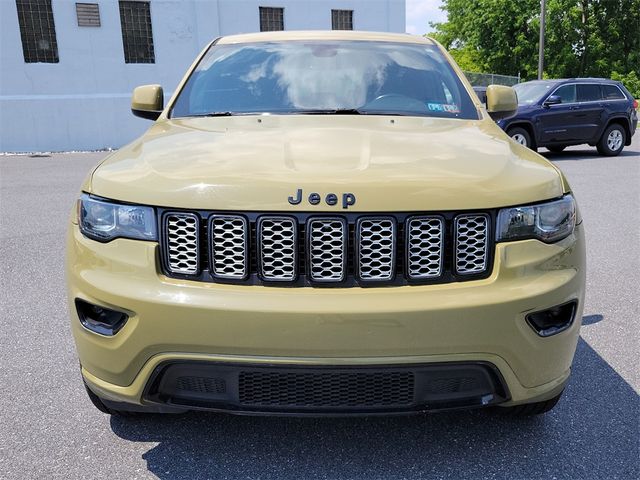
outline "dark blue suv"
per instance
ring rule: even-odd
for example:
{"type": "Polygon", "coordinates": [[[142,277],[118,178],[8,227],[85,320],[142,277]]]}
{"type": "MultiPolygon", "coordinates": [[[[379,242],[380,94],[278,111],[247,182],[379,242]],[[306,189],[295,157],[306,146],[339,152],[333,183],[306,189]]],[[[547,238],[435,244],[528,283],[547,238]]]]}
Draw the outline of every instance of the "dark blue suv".
{"type": "Polygon", "coordinates": [[[637,111],[638,103],[620,82],[605,79],[591,78],[578,78],[562,80],[545,80],[525,82],[514,86],[518,96],[519,107],[515,116],[498,121],[498,125],[517,142],[533,149],[545,147],[553,152],[559,152],[569,145],[587,144],[597,147],[600,154],[610,156],[618,155],[625,145],[629,145],[637,127],[638,120],[637,111]]]}

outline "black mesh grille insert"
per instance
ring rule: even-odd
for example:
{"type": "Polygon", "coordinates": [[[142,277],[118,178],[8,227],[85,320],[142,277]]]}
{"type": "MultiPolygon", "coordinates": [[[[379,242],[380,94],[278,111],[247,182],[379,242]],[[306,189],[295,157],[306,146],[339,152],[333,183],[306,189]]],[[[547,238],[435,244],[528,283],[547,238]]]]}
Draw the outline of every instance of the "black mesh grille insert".
{"type": "Polygon", "coordinates": [[[178,390],[203,393],[210,393],[221,394],[226,392],[226,383],[223,379],[217,378],[212,378],[193,376],[182,376],[177,379],[177,386],[178,390]]]}
{"type": "Polygon", "coordinates": [[[239,378],[239,398],[241,404],[257,406],[323,407],[379,407],[410,406],[414,401],[414,372],[392,372],[241,372],[239,378]]]}
{"type": "Polygon", "coordinates": [[[457,378],[442,378],[430,381],[427,385],[427,391],[431,393],[439,393],[437,394],[464,392],[472,390],[476,388],[478,384],[477,378],[467,377],[459,377],[457,378]]]}

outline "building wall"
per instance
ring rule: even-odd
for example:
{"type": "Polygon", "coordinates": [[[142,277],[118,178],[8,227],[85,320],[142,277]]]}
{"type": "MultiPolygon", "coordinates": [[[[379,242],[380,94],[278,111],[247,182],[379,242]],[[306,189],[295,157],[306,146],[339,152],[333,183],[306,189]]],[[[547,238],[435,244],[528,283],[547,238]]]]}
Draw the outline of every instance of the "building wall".
{"type": "Polygon", "coordinates": [[[405,32],[405,0],[151,0],[151,16],[155,54],[155,64],[125,64],[118,3],[114,0],[83,0],[99,4],[101,27],[77,27],[75,0],[52,0],[52,4],[60,63],[24,63],[16,6],[14,0],[0,0],[0,152],[88,150],[119,147],[138,136],[149,126],[149,122],[132,116],[129,107],[130,93],[136,85],[155,83],[163,85],[167,99],[193,59],[208,42],[219,35],[259,31],[259,5],[284,7],[285,30],[331,29],[331,9],[353,9],[354,30],[405,32]]]}

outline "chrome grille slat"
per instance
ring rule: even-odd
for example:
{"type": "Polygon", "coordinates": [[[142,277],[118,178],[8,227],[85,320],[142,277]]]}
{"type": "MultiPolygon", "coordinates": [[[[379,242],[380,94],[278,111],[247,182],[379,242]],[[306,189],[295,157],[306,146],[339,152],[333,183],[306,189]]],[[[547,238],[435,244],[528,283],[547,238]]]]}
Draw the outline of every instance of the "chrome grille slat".
{"type": "Polygon", "coordinates": [[[188,213],[167,213],[164,218],[164,231],[166,240],[167,252],[167,267],[171,273],[190,275],[196,275],[199,271],[199,217],[194,214],[188,213]]]}
{"type": "Polygon", "coordinates": [[[367,281],[387,281],[392,279],[395,273],[396,227],[394,219],[387,217],[367,217],[359,219],[357,226],[357,253],[358,274],[361,279],[367,281]]]}
{"type": "Polygon", "coordinates": [[[339,282],[344,280],[346,276],[346,238],[347,228],[346,221],[339,218],[315,218],[308,221],[308,232],[309,258],[310,276],[312,280],[322,282],[339,282]]]}
{"type": "Polygon", "coordinates": [[[441,217],[429,216],[417,217],[410,218],[407,222],[407,274],[410,279],[421,279],[436,278],[443,274],[444,225],[444,221],[441,217]]]}
{"type": "Polygon", "coordinates": [[[489,226],[489,219],[487,215],[481,214],[464,214],[456,217],[455,222],[455,272],[461,275],[466,275],[482,273],[487,269],[489,240],[488,242],[489,226]]]}
{"type": "Polygon", "coordinates": [[[260,265],[260,272],[263,279],[269,281],[292,281],[297,278],[297,220],[289,217],[265,216],[258,219],[258,237],[260,265]]]}
{"type": "Polygon", "coordinates": [[[210,220],[209,227],[209,239],[211,247],[210,257],[211,261],[211,273],[216,278],[241,280],[247,277],[248,273],[248,222],[243,216],[235,215],[213,215],[210,220]]]}

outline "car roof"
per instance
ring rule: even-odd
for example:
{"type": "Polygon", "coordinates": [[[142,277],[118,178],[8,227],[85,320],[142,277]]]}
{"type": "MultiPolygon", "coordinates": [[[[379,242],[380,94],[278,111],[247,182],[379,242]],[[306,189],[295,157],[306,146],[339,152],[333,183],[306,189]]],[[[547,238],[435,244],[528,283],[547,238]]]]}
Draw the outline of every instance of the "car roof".
{"type": "Polygon", "coordinates": [[[332,31],[282,31],[251,33],[231,35],[222,37],[217,41],[217,45],[229,44],[285,41],[308,40],[340,40],[363,41],[384,41],[389,42],[432,45],[436,43],[431,38],[401,33],[334,30],[332,31]]]}
{"type": "Polygon", "coordinates": [[[521,82],[515,85],[533,84],[537,84],[554,85],[562,82],[565,80],[545,79],[543,80],[534,80],[523,82],[521,82]]]}
{"type": "MultiPolygon", "coordinates": [[[[521,85],[536,84],[546,85],[553,89],[551,93],[557,91],[559,87],[569,84],[592,83],[611,86],[616,86],[621,89],[625,97],[629,98],[629,93],[621,82],[611,79],[592,77],[576,77],[578,78],[556,79],[552,79],[534,80],[517,84],[514,87],[521,85]]],[[[548,94],[548,91],[540,95],[541,98],[548,94]]]]}
{"type": "Polygon", "coordinates": [[[535,83],[548,84],[556,84],[576,82],[577,83],[584,82],[603,83],[616,84],[620,82],[611,79],[592,77],[578,77],[574,78],[552,79],[534,80],[521,83],[531,84],[535,83]]]}

